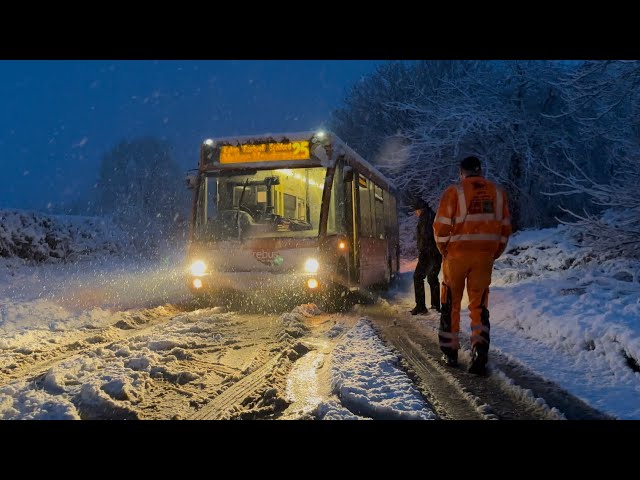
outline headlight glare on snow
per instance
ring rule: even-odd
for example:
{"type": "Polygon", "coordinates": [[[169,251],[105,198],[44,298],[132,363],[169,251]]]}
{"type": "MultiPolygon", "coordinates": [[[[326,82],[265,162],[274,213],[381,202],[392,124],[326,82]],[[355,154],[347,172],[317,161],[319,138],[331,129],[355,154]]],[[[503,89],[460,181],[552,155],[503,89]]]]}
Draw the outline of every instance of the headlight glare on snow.
{"type": "Polygon", "coordinates": [[[308,258],[305,263],[304,268],[307,273],[315,273],[317,272],[319,268],[319,261],[313,258],[308,258]]]}
{"type": "Polygon", "coordinates": [[[206,265],[203,261],[199,260],[193,262],[190,268],[192,275],[197,276],[203,276],[206,270],[206,265]]]}

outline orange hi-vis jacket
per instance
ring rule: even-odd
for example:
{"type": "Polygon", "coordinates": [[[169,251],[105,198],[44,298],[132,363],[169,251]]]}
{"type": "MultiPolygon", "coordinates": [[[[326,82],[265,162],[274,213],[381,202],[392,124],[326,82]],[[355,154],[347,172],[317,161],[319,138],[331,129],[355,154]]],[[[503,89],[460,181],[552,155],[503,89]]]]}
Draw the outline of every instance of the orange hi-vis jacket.
{"type": "Polygon", "coordinates": [[[435,239],[439,250],[443,255],[455,257],[459,257],[481,253],[491,254],[495,260],[502,254],[506,247],[508,238],[512,232],[506,194],[503,189],[483,177],[474,176],[466,178],[459,184],[448,187],[444,193],[433,225],[435,239]]]}

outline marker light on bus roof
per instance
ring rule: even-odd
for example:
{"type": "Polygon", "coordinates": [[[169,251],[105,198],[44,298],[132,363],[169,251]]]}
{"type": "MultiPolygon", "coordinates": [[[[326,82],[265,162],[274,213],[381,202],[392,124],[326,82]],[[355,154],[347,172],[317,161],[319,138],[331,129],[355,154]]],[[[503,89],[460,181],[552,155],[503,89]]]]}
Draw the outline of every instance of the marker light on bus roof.
{"type": "Polygon", "coordinates": [[[326,137],[326,132],[323,130],[319,130],[316,134],[316,136],[317,138],[322,140],[323,139],[326,137]]]}
{"type": "Polygon", "coordinates": [[[206,139],[203,143],[208,146],[210,147],[214,146],[214,140],[210,139],[206,139]]]}

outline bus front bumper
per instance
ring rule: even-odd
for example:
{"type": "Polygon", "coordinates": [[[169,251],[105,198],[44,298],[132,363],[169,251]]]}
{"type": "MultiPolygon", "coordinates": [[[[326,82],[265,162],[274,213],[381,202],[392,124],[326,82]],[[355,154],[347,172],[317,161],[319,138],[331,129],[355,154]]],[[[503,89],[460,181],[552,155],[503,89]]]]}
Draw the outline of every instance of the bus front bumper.
{"type": "Polygon", "coordinates": [[[298,273],[275,274],[268,272],[213,272],[198,276],[189,275],[188,286],[192,293],[196,294],[211,293],[222,291],[251,292],[270,291],[294,292],[305,291],[309,293],[322,291],[327,286],[327,279],[318,274],[298,273]]]}

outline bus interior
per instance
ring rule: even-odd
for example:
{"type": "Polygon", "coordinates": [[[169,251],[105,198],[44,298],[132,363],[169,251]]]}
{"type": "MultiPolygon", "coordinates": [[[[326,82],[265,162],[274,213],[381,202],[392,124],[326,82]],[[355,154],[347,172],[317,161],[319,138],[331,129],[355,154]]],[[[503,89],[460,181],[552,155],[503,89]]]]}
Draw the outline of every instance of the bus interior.
{"type": "MultiPolygon", "coordinates": [[[[197,206],[196,229],[196,238],[213,240],[240,239],[267,237],[310,237],[318,235],[322,199],[327,169],[322,167],[308,168],[234,171],[231,175],[221,171],[203,178],[205,188],[201,188],[197,206]]],[[[335,210],[335,204],[330,209],[335,210]]]]}

